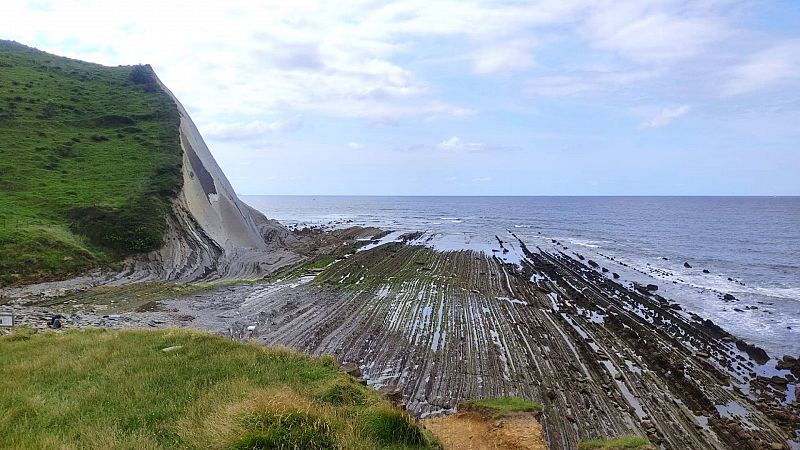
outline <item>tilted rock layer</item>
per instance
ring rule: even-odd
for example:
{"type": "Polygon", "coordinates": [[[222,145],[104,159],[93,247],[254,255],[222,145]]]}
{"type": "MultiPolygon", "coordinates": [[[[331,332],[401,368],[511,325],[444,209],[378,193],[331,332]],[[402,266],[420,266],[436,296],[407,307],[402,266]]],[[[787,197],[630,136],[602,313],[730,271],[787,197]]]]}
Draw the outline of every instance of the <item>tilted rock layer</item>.
{"type": "Polygon", "coordinates": [[[173,217],[169,219],[169,228],[162,248],[134,261],[129,271],[123,274],[118,280],[156,281],[161,280],[187,281],[250,278],[264,275],[298,260],[299,256],[287,249],[287,242],[293,239],[286,228],[247,205],[238,198],[226,177],[214,159],[198,130],[185,109],[173,94],[162,84],[162,89],[174,99],[180,113],[180,139],[183,152],[183,188],[173,203],[173,217]]]}

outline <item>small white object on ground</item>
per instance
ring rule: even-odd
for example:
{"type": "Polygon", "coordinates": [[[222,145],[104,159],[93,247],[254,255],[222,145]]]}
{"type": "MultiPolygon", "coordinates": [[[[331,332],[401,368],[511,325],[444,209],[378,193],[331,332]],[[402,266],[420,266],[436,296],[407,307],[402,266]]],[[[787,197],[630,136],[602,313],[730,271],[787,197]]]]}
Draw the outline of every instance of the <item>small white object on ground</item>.
{"type": "Polygon", "coordinates": [[[173,346],[162,349],[161,351],[166,353],[181,349],[184,346],[179,345],[177,346],[173,346]]]}
{"type": "Polygon", "coordinates": [[[254,331],[256,328],[255,324],[247,327],[247,331],[254,331]]]}

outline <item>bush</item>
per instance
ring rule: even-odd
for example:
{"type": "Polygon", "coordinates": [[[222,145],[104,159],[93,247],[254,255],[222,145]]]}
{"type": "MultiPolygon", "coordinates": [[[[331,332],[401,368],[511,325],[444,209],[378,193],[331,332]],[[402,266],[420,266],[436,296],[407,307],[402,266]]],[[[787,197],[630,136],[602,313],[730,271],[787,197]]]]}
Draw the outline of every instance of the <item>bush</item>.
{"type": "Polygon", "coordinates": [[[151,92],[156,90],[158,84],[154,73],[152,69],[149,65],[136,65],[132,67],[129,77],[129,80],[135,84],[143,86],[145,90],[151,92]]]}
{"type": "Polygon", "coordinates": [[[357,406],[366,404],[366,399],[361,389],[360,389],[351,382],[340,382],[329,387],[316,397],[317,400],[326,403],[336,406],[357,406]]]}
{"type": "Polygon", "coordinates": [[[68,214],[71,221],[70,229],[87,237],[92,244],[108,248],[120,256],[124,256],[151,251],[160,248],[162,241],[162,235],[166,228],[166,216],[169,210],[166,202],[159,198],[153,197],[142,197],[131,201],[120,208],[111,208],[100,206],[93,206],[73,208],[68,214]]]}
{"type": "Polygon", "coordinates": [[[375,438],[387,445],[398,444],[413,446],[421,446],[427,443],[425,436],[421,430],[408,415],[392,407],[381,407],[372,411],[365,421],[366,431],[375,438]]]}
{"type": "Polygon", "coordinates": [[[266,414],[247,417],[243,421],[243,425],[249,431],[233,445],[233,449],[241,450],[282,449],[298,449],[319,450],[332,449],[336,448],[332,427],[325,421],[310,414],[299,412],[292,412],[285,414],[266,414]]]}

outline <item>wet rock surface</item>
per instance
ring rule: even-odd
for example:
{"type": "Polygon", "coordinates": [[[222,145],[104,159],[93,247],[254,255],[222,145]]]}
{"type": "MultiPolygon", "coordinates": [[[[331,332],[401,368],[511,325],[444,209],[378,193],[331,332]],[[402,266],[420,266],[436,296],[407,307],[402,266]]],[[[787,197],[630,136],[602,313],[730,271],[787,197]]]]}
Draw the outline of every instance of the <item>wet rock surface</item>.
{"type": "MultiPolygon", "coordinates": [[[[513,395],[536,401],[545,407],[540,420],[550,448],[570,449],[589,438],[633,434],[646,435],[655,445],[675,449],[760,449],[786,445],[800,422],[791,370],[797,368],[797,359],[783,358],[778,368],[764,351],[734,338],[710,320],[672,307],[673,303],[644,286],[641,291],[569,255],[526,248],[523,242],[499,242],[501,249],[517,244],[527,256],[521,265],[505,264],[497,255],[467,251],[437,252],[425,247],[393,242],[352,254],[321,271],[296,278],[268,282],[217,287],[191,294],[167,295],[148,308],[113,315],[98,313],[64,314],[66,326],[142,327],[155,326],[199,327],[235,338],[288,346],[313,354],[331,354],[348,363],[343,369],[360,376],[414,414],[424,418],[450,413],[462,399],[513,395]]],[[[43,323],[60,308],[55,299],[23,319],[43,323]]],[[[69,299],[71,305],[84,303],[80,296],[69,299]]]]}

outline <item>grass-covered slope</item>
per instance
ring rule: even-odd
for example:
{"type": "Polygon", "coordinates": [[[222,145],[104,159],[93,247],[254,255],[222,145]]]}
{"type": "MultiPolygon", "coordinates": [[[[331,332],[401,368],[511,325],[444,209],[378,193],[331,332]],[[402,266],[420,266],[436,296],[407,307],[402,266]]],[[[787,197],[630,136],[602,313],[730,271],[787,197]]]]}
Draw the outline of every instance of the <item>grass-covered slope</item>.
{"type": "Polygon", "coordinates": [[[314,359],[288,350],[270,349],[253,344],[247,345],[204,333],[179,331],[131,331],[76,330],[65,333],[32,334],[21,332],[0,339],[0,448],[216,448],[225,449],[430,448],[431,442],[410,418],[378,397],[377,393],[338,371],[331,358],[314,359]]]}
{"type": "Polygon", "coordinates": [[[495,418],[501,418],[510,414],[517,413],[537,413],[542,411],[541,407],[538,403],[526,400],[516,397],[501,397],[497,398],[493,398],[474,400],[469,400],[462,402],[459,406],[459,411],[473,411],[495,418]]]}
{"type": "Polygon", "coordinates": [[[578,445],[579,450],[653,450],[655,449],[646,438],[638,436],[624,436],[620,437],[601,439],[595,439],[583,442],[578,445]]]}
{"type": "Polygon", "coordinates": [[[152,70],[146,66],[106,67],[52,55],[9,41],[0,41],[0,283],[27,282],[62,277],[99,265],[114,262],[125,256],[158,248],[165,228],[165,215],[169,213],[169,198],[180,191],[182,155],[178,135],[179,118],[177,110],[169,96],[158,87],[152,70]]]}

